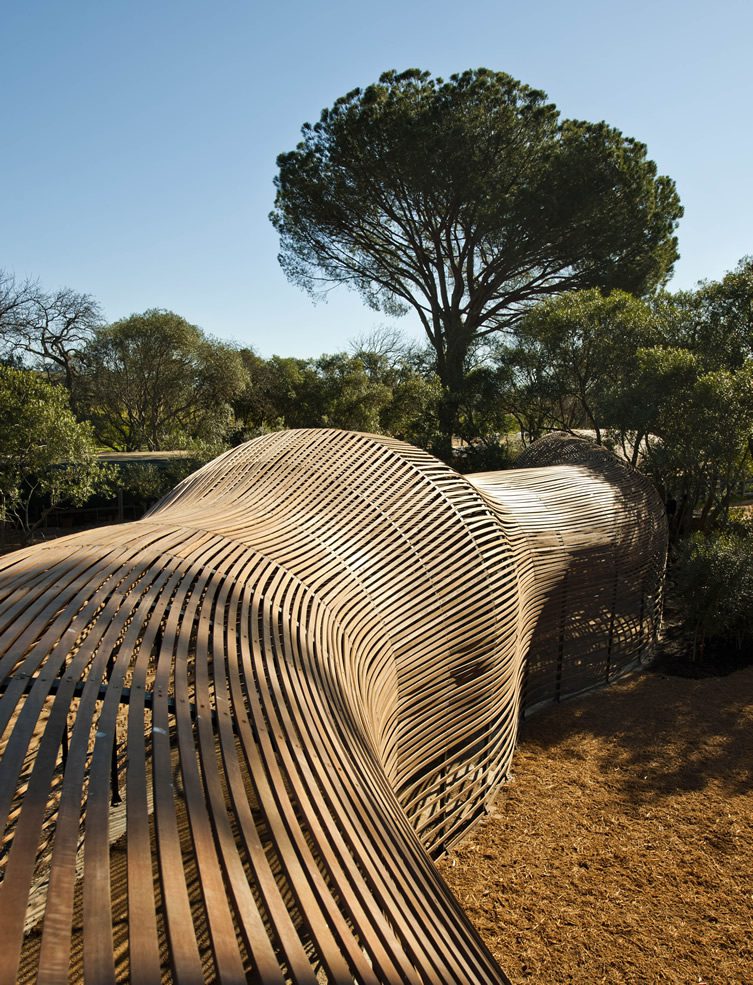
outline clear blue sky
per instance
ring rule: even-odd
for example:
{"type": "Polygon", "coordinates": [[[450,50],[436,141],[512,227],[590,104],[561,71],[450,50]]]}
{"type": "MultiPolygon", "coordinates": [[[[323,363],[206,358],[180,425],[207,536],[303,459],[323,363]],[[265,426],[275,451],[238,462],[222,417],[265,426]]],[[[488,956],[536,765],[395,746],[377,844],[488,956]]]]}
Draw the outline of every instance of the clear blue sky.
{"type": "MultiPolygon", "coordinates": [[[[350,338],[388,321],[343,288],[316,307],[302,291],[287,283],[277,264],[277,238],[267,218],[272,205],[276,155],[296,144],[301,126],[351,88],[374,81],[384,69],[416,66],[443,75],[483,64],[545,90],[565,116],[606,121],[646,143],[661,172],[674,177],[686,212],[679,231],[681,257],[671,287],[690,287],[700,278],[718,278],[753,250],[753,3],[749,0],[569,0],[526,4],[504,0],[387,0],[381,3],[199,0],[0,0],[0,91],[2,95],[2,149],[0,153],[0,267],[53,288],[65,285],[98,297],[109,320],[151,307],[170,308],[217,336],[252,345],[262,354],[312,355],[344,348],[350,338]]],[[[397,324],[419,337],[409,315],[397,324]]]]}

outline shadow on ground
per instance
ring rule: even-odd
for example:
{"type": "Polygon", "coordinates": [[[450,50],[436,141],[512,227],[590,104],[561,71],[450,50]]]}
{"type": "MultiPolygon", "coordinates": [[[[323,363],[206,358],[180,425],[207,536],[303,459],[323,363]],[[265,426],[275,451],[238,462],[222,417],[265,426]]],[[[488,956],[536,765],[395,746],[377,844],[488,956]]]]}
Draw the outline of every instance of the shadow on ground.
{"type": "Polygon", "coordinates": [[[611,773],[611,782],[623,788],[623,793],[636,802],[653,801],[681,791],[701,791],[711,784],[730,797],[753,789],[753,666],[719,678],[687,679],[651,671],[602,691],[586,695],[569,702],[568,714],[562,714],[563,706],[555,706],[526,722],[521,733],[521,743],[544,750],[557,747],[559,753],[582,759],[583,737],[593,736],[601,741],[603,771],[611,773]]]}

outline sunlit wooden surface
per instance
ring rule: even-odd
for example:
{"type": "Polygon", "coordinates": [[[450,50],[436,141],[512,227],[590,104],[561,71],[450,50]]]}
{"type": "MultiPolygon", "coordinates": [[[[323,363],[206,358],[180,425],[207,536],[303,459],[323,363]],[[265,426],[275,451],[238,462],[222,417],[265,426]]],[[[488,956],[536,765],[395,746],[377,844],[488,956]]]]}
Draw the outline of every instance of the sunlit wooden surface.
{"type": "Polygon", "coordinates": [[[139,522],[90,531],[0,558],[0,810],[4,831],[0,901],[0,982],[180,982],[506,982],[431,862],[468,829],[508,771],[521,712],[610,680],[646,655],[658,627],[666,535],[661,502],[646,481],[602,451],[568,438],[546,438],[515,471],[462,477],[425,453],[392,439],[328,430],[272,433],[225,454],[189,478],[139,522]]]}

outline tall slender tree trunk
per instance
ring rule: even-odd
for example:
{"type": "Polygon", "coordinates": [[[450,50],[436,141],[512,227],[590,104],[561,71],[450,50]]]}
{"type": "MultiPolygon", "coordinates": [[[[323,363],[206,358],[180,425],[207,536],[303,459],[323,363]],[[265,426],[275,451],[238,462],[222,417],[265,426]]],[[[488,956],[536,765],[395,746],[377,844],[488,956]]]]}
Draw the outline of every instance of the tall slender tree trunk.
{"type": "Polygon", "coordinates": [[[457,432],[458,418],[464,384],[467,347],[462,339],[451,338],[443,352],[437,354],[437,370],[442,386],[442,396],[439,407],[440,446],[437,450],[439,457],[451,465],[454,456],[453,449],[453,439],[457,432]]]}
{"type": "Polygon", "coordinates": [[[438,410],[440,437],[439,446],[435,449],[439,457],[450,465],[453,458],[453,438],[455,434],[458,415],[459,394],[444,388],[438,410]]]}

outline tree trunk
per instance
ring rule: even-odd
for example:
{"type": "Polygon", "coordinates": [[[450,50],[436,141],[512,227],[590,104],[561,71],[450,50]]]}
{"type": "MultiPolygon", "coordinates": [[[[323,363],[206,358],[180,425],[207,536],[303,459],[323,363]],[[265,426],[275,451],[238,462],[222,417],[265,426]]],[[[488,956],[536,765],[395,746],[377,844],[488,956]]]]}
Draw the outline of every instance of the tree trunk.
{"type": "Polygon", "coordinates": [[[714,478],[710,491],[708,493],[703,505],[700,518],[700,530],[705,533],[707,532],[708,520],[710,512],[715,500],[718,479],[714,478]]]}
{"type": "Polygon", "coordinates": [[[453,367],[446,361],[444,375],[440,375],[442,386],[442,396],[439,407],[440,445],[438,451],[440,456],[447,464],[451,464],[454,457],[453,440],[457,433],[458,427],[458,418],[462,396],[464,376],[464,358],[461,356],[453,367]]]}
{"type": "Polygon", "coordinates": [[[457,432],[458,416],[462,398],[469,341],[474,335],[467,325],[457,323],[453,320],[453,324],[445,325],[443,345],[436,349],[437,361],[437,371],[442,387],[442,396],[438,411],[440,435],[440,444],[435,450],[438,456],[448,464],[452,464],[454,456],[452,442],[457,432]]]}
{"type": "Polygon", "coordinates": [[[440,435],[440,441],[434,452],[447,464],[451,464],[454,456],[453,447],[453,440],[456,430],[459,402],[459,394],[443,387],[443,392],[438,411],[440,435]]]}

